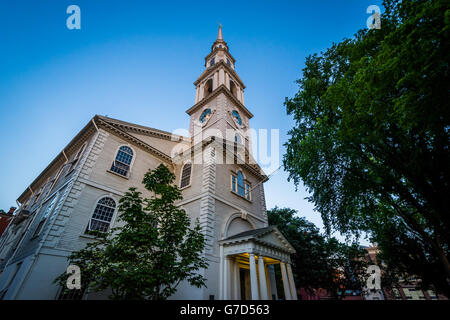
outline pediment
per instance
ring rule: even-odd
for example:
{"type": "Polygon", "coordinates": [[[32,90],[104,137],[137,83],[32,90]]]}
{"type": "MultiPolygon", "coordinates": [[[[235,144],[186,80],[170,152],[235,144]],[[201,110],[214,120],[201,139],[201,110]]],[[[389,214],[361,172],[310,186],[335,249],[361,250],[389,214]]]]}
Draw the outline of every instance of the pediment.
{"type": "Polygon", "coordinates": [[[250,242],[252,241],[270,247],[278,248],[290,253],[295,253],[295,250],[292,246],[287,240],[275,226],[270,226],[268,227],[251,230],[239,233],[220,241],[224,244],[231,245],[234,243],[250,242]]]}
{"type": "Polygon", "coordinates": [[[277,247],[280,247],[288,251],[292,251],[294,254],[295,250],[292,246],[276,227],[273,227],[273,228],[270,232],[262,234],[257,237],[258,240],[265,243],[270,244],[277,247]]]}

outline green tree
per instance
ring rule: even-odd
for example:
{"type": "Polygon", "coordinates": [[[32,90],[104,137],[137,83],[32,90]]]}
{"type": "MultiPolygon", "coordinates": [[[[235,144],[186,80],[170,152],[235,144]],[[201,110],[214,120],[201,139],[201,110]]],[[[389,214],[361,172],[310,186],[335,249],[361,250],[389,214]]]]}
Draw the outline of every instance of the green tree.
{"type": "MultiPolygon", "coordinates": [[[[190,228],[190,220],[185,211],[176,206],[174,202],[182,199],[181,193],[177,186],[173,184],[175,176],[165,165],[161,164],[155,169],[146,173],[143,180],[145,187],[155,195],[150,199],[144,199],[135,188],[131,188],[120,200],[119,212],[121,221],[126,222],[123,226],[112,229],[106,234],[95,232],[99,240],[89,244],[83,249],[72,253],[69,257],[70,264],[78,265],[81,270],[82,287],[93,291],[112,290],[111,299],[165,299],[174,294],[179,283],[184,280],[197,287],[205,286],[205,278],[197,271],[208,266],[203,254],[204,246],[204,237],[197,222],[194,228],[190,228]]],[[[64,288],[68,274],[63,274],[57,280],[64,288]]]]}
{"type": "Polygon", "coordinates": [[[312,223],[301,217],[296,216],[297,211],[289,208],[280,208],[276,207],[268,211],[269,224],[277,227],[295,249],[296,253],[292,257],[292,265],[296,287],[305,289],[311,293],[313,289],[324,288],[332,295],[337,298],[340,292],[347,290],[360,290],[364,285],[366,276],[365,271],[366,263],[364,258],[365,250],[355,244],[349,245],[340,242],[334,238],[327,237],[321,234],[318,228],[312,223]]]}
{"type": "Polygon", "coordinates": [[[380,29],[359,30],[353,38],[344,40],[319,55],[315,54],[307,58],[302,78],[298,82],[300,88],[295,97],[286,100],[287,113],[294,116],[295,126],[291,129],[283,164],[296,185],[302,180],[311,193],[310,199],[321,214],[328,232],[333,228],[347,234],[359,234],[361,230],[368,232],[379,245],[386,267],[407,273],[411,272],[449,294],[450,265],[449,260],[450,231],[449,162],[450,109],[449,102],[449,33],[450,17],[449,2],[442,0],[385,0],[380,29]]]}

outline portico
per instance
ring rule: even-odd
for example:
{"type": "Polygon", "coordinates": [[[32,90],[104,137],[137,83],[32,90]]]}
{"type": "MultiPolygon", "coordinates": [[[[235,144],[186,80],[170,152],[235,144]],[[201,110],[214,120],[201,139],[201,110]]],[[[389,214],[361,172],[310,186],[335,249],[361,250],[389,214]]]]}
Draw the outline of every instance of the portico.
{"type": "Polygon", "coordinates": [[[291,265],[290,254],[295,253],[294,249],[283,236],[275,226],[268,227],[242,232],[219,241],[221,256],[221,264],[220,268],[221,276],[221,299],[244,300],[268,300],[277,298],[274,267],[278,263],[281,269],[284,292],[286,300],[297,300],[297,295],[291,265]]]}

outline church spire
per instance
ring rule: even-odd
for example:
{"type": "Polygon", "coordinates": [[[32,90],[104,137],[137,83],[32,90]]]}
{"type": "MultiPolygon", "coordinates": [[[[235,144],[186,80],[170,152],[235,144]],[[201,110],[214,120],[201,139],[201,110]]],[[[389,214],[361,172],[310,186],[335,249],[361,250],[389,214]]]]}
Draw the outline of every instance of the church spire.
{"type": "Polygon", "coordinates": [[[223,25],[219,24],[219,27],[216,41],[213,44],[211,48],[211,52],[212,52],[217,49],[222,48],[223,48],[227,51],[228,51],[228,47],[226,42],[223,39],[222,26],[223,25]]]}
{"type": "Polygon", "coordinates": [[[219,25],[219,28],[218,33],[217,40],[221,40],[223,41],[222,27],[220,23],[219,25]]]}

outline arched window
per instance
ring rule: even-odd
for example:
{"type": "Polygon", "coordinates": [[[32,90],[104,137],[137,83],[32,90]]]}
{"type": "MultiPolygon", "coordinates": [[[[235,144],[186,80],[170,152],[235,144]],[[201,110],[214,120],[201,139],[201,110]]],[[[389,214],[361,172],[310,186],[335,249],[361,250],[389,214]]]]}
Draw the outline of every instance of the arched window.
{"type": "Polygon", "coordinates": [[[250,201],[251,201],[251,184],[246,180],[245,179],[243,174],[241,170],[238,170],[236,174],[234,173],[231,174],[231,190],[244,198],[250,201]]]}
{"type": "Polygon", "coordinates": [[[242,196],[245,197],[245,188],[244,177],[242,171],[238,171],[237,174],[237,193],[242,196]]]}
{"type": "Polygon", "coordinates": [[[190,181],[192,168],[192,164],[189,162],[185,164],[184,164],[180,181],[180,188],[183,188],[190,185],[190,181]]]}
{"type": "Polygon", "coordinates": [[[210,67],[211,67],[215,65],[215,57],[213,57],[210,61],[210,67]]]}
{"type": "Polygon", "coordinates": [[[100,199],[97,204],[91,219],[88,226],[88,231],[96,231],[107,232],[109,228],[116,206],[115,202],[112,198],[108,197],[103,197],[105,198],[100,199]]]}
{"type": "Polygon", "coordinates": [[[116,157],[112,165],[110,170],[114,172],[124,176],[128,176],[129,171],[133,156],[133,152],[131,148],[127,146],[121,146],[118,151],[116,155],[116,157]]]}

